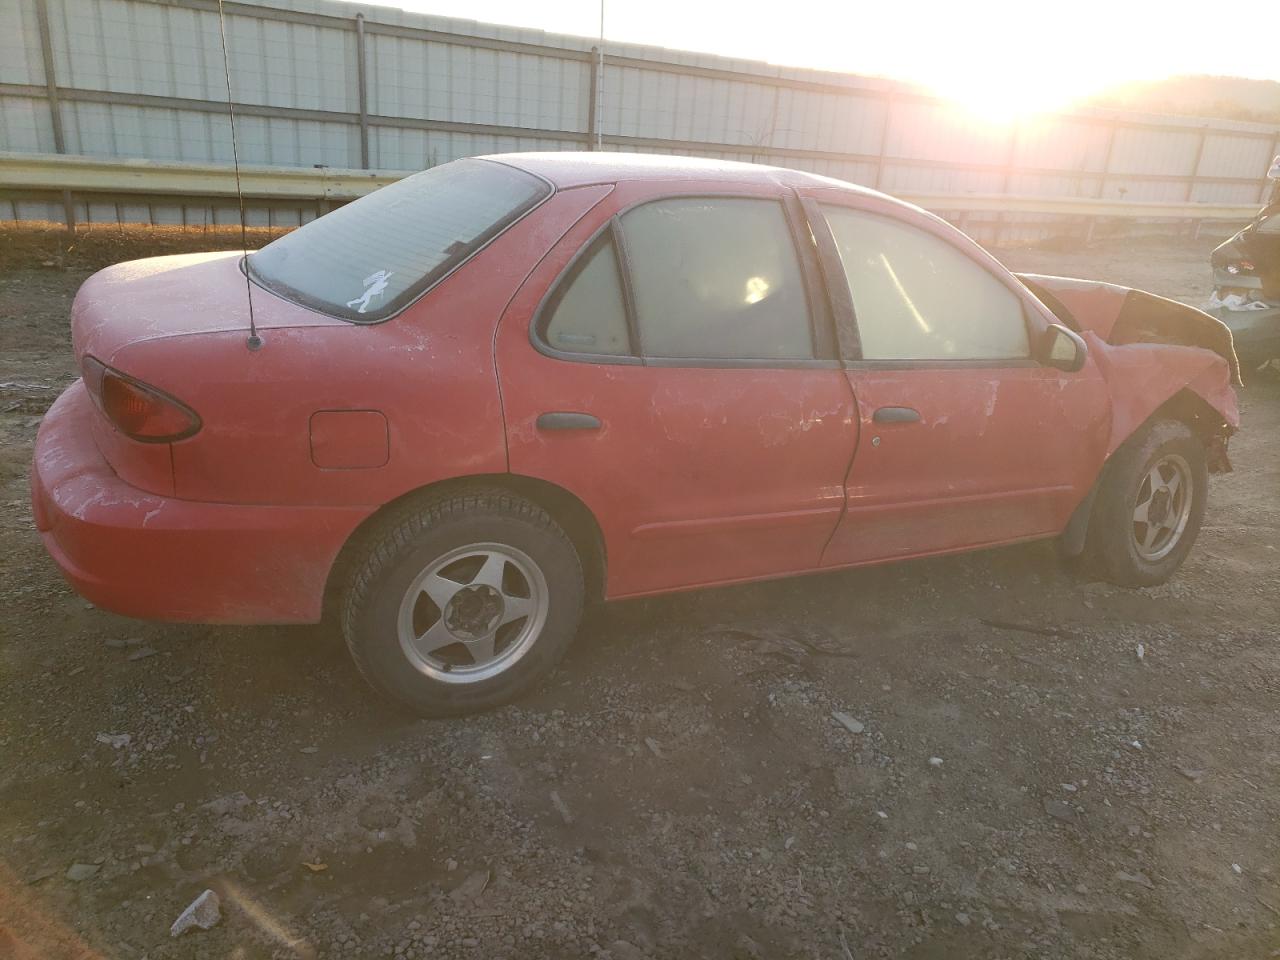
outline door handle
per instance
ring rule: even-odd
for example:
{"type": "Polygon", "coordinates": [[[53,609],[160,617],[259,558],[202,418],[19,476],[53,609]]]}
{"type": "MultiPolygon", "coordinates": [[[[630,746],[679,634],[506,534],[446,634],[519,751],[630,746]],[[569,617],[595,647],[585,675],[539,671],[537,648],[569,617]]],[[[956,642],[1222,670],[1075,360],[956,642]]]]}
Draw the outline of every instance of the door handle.
{"type": "Polygon", "coordinates": [[[589,414],[573,412],[544,412],[537,417],[536,425],[539,430],[548,431],[581,430],[596,430],[602,427],[601,421],[596,417],[589,414]]]}
{"type": "Polygon", "coordinates": [[[877,423],[901,423],[918,422],[922,419],[920,413],[913,408],[898,406],[886,406],[876,410],[873,416],[873,421],[877,423]]]}

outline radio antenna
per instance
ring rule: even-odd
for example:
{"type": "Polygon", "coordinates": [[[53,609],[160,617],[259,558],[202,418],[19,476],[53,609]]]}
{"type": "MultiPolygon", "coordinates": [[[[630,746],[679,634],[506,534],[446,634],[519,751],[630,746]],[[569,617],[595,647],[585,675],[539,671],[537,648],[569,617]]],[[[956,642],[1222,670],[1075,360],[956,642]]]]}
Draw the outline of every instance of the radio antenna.
{"type": "Polygon", "coordinates": [[[239,210],[241,244],[244,256],[244,270],[250,329],[246,344],[249,350],[254,351],[262,346],[263,342],[257,333],[252,300],[252,283],[249,275],[246,218],[238,159],[238,147],[236,131],[224,13],[223,0],[218,0],[218,14],[230,123],[236,188],[239,210]]]}

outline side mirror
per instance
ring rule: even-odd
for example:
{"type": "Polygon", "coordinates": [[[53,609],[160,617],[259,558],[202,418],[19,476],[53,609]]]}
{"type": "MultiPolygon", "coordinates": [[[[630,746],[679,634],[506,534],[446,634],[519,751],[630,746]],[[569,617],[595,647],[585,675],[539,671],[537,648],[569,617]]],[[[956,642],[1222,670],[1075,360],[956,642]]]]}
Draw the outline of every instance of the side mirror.
{"type": "Polygon", "coordinates": [[[1079,335],[1057,323],[1049,325],[1041,336],[1036,358],[1041,364],[1067,372],[1078,372],[1084,365],[1087,354],[1087,345],[1079,335]]]}

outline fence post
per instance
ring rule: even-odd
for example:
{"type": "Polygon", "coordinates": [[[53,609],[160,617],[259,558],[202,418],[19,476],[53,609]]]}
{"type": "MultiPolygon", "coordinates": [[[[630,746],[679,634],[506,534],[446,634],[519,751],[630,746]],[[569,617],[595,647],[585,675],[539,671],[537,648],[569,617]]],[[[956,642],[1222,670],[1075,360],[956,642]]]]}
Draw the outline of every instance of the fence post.
{"type": "MultiPolygon", "coordinates": [[[[66,151],[65,139],[62,122],[47,4],[47,0],[36,0],[37,21],[41,47],[49,109],[56,153],[63,155],[66,151]]],[[[75,227],[75,213],[73,199],[70,190],[63,190],[62,195],[67,233],[74,235],[75,227]]]]}
{"type": "MultiPolygon", "coordinates": [[[[1113,121],[1108,124],[1108,134],[1107,145],[1103,165],[1098,177],[1098,187],[1095,196],[1100,199],[1105,196],[1107,178],[1110,171],[1119,122],[1113,121]]],[[[1095,215],[1089,218],[1085,238],[1086,243],[1092,242],[1098,219],[1095,215]]]]}
{"type": "Polygon", "coordinates": [[[880,133],[877,163],[874,181],[873,185],[875,189],[881,189],[887,157],[888,135],[890,129],[891,119],[895,101],[891,93],[884,96],[885,111],[880,133]]]}
{"type": "Polygon", "coordinates": [[[355,19],[358,80],[358,97],[361,161],[362,169],[370,169],[367,91],[366,53],[366,39],[363,13],[357,13],[355,19]]]}
{"type": "Polygon", "coordinates": [[[1104,198],[1107,178],[1110,172],[1119,122],[1113,121],[1108,125],[1108,140],[1102,168],[1100,172],[1098,189],[1096,194],[1097,198],[1104,198]]]}
{"type": "MultiPolygon", "coordinates": [[[[1202,127],[1197,145],[1195,157],[1188,180],[1185,197],[1189,203],[1193,200],[1198,175],[1207,139],[1207,129],[1202,127]]],[[[1198,238],[1199,232],[1198,221],[1192,220],[1188,225],[1188,230],[1193,232],[1193,239],[1198,238]]]]}
{"type": "Polygon", "coordinates": [[[587,126],[587,150],[592,151],[596,150],[598,98],[599,92],[601,51],[599,47],[592,45],[591,50],[591,66],[587,126]]]}
{"type": "Polygon", "coordinates": [[[1196,183],[1207,139],[1207,131],[1202,127],[1200,133],[1194,160],[1191,169],[1185,194],[1185,199],[1190,202],[1193,199],[1196,183]]]}

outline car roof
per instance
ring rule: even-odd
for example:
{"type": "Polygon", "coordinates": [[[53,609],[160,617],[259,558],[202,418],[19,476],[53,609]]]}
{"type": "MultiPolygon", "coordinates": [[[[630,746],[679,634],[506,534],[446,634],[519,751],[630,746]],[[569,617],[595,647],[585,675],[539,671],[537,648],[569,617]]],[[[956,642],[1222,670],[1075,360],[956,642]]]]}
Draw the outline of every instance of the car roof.
{"type": "Polygon", "coordinates": [[[864,195],[892,199],[881,193],[836,179],[802,171],[759,164],[694,157],[614,152],[565,151],[495,154],[482,158],[509,164],[546,179],[560,190],[594,184],[637,180],[660,181],[667,180],[770,184],[792,187],[813,186],[839,189],[864,195]]]}

